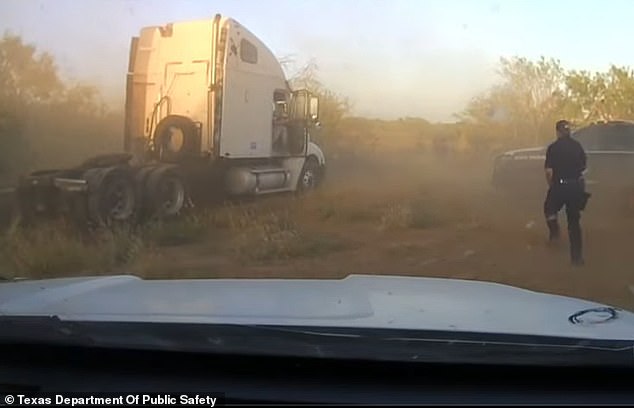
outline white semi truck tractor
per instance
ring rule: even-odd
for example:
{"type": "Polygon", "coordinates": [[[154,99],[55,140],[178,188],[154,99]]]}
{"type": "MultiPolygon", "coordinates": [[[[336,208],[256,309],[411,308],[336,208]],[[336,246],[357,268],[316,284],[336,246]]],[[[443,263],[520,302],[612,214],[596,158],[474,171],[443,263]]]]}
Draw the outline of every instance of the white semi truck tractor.
{"type": "Polygon", "coordinates": [[[124,152],[92,157],[74,168],[37,171],[20,178],[17,189],[18,208],[25,220],[65,213],[82,217],[95,224],[124,223],[152,217],[167,217],[181,213],[186,206],[229,196],[248,196],[308,190],[316,187],[325,175],[325,156],[311,137],[318,127],[319,100],[307,90],[292,90],[276,57],[257,37],[233,19],[217,15],[212,19],[177,23],[143,28],[131,42],[125,104],[124,152]]]}

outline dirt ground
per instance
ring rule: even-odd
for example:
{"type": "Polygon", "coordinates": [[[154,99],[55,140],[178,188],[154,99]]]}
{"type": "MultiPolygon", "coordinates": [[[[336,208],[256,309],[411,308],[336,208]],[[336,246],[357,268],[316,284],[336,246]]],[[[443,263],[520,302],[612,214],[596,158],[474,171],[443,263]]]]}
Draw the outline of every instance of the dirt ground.
{"type": "MultiPolygon", "coordinates": [[[[351,274],[381,274],[454,278],[497,282],[534,290],[583,298],[634,310],[634,295],[631,291],[634,256],[631,234],[634,229],[634,218],[624,217],[614,211],[606,211],[598,199],[590,203],[582,218],[586,265],[580,269],[569,266],[565,216],[561,215],[563,239],[557,249],[546,246],[546,230],[541,211],[543,196],[522,198],[498,194],[490,188],[490,161],[438,159],[399,156],[372,160],[335,162],[330,165],[327,181],[319,192],[303,198],[300,214],[302,227],[306,230],[346,244],[337,250],[326,251],[315,256],[301,256],[262,262],[247,262],[228,255],[226,249],[234,245],[221,234],[210,240],[185,246],[162,248],[150,258],[133,267],[132,272],[151,278],[177,277],[188,278],[216,277],[235,278],[341,278],[351,274]],[[427,219],[417,227],[398,226],[384,225],[389,209],[414,200],[425,208],[427,219]]],[[[282,212],[290,198],[272,197],[260,200],[260,204],[282,212]]]]}

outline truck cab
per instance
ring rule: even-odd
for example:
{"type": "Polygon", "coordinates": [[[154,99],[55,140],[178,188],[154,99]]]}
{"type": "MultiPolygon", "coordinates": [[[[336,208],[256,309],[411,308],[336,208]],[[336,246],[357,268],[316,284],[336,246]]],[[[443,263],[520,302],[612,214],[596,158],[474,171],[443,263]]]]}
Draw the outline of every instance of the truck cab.
{"type": "Polygon", "coordinates": [[[224,186],[230,194],[260,194],[282,191],[294,191],[301,187],[302,172],[309,161],[312,172],[321,173],[325,163],[324,153],[310,137],[318,120],[319,100],[307,90],[292,90],[276,57],[257,37],[235,20],[217,15],[213,19],[178,23],[142,28],[139,36],[132,38],[126,101],[125,149],[135,155],[142,162],[149,159],[182,165],[203,160],[215,165],[213,172],[223,171],[224,186]]]}

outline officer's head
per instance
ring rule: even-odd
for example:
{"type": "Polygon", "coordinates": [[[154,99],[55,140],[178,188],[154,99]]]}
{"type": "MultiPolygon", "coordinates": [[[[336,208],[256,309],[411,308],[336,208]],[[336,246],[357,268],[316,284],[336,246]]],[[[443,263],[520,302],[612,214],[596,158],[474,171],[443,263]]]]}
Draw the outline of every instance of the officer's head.
{"type": "Polygon", "coordinates": [[[566,120],[559,120],[556,124],[556,129],[557,137],[566,137],[570,136],[571,133],[570,126],[569,122],[566,120]]]}

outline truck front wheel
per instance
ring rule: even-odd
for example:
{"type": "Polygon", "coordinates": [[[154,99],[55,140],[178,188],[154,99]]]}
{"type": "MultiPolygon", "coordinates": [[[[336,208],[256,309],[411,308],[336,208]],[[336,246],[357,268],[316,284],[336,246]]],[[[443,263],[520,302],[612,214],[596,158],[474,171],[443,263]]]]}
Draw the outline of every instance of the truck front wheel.
{"type": "Polygon", "coordinates": [[[298,190],[301,194],[315,189],[319,184],[321,180],[321,175],[322,171],[320,166],[317,160],[313,157],[309,157],[305,163],[299,178],[298,185],[298,190]]]}

